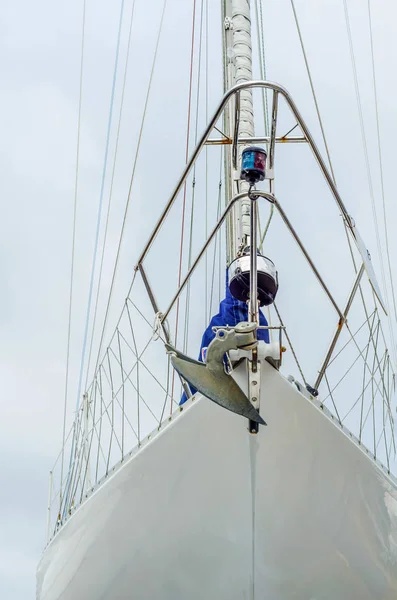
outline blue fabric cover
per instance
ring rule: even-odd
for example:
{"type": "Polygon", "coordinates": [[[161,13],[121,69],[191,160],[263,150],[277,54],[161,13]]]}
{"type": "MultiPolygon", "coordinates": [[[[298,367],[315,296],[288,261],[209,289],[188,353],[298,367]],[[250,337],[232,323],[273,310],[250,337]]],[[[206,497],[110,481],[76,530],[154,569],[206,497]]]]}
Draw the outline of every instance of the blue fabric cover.
{"type": "MultiPolygon", "coordinates": [[[[234,326],[243,321],[249,320],[247,303],[240,301],[233,297],[229,290],[227,277],[226,273],[226,293],[225,297],[221,302],[219,308],[219,312],[213,316],[209,325],[203,334],[198,360],[204,362],[203,352],[209,345],[215,336],[215,332],[211,331],[213,326],[234,326]]],[[[269,343],[269,330],[257,330],[257,339],[269,343]]],[[[259,321],[261,326],[267,326],[268,322],[259,308],[259,321]]],[[[179,405],[181,405],[188,399],[184,392],[179,405]]],[[[190,385],[191,393],[194,394],[197,390],[190,385]]]]}

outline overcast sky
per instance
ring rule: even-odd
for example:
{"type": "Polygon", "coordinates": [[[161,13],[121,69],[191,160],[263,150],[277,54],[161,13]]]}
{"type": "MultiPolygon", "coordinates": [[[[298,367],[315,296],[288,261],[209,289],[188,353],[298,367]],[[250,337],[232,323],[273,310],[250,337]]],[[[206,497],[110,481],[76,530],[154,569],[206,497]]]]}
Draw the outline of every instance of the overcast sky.
{"type": "MultiPolygon", "coordinates": [[[[36,568],[45,540],[48,473],[61,446],[73,202],[74,196],[82,10],[82,0],[56,3],[45,0],[2,0],[0,24],[0,95],[1,167],[0,272],[1,276],[0,321],[0,367],[1,391],[0,452],[2,491],[0,498],[0,596],[6,600],[23,600],[34,597],[36,568]]],[[[183,165],[192,1],[169,0],[160,47],[159,65],[155,73],[135,191],[136,197],[121,265],[114,310],[116,314],[130,282],[134,262],[183,165]],[[147,167],[155,148],[157,165],[147,167]],[[144,190],[155,185],[152,194],[144,190]]],[[[337,182],[379,268],[374,229],[357,115],[342,0],[296,0],[297,7],[336,172],[337,182]]],[[[101,178],[120,5],[113,0],[87,1],[86,51],[84,68],[78,217],[76,245],[75,301],[73,310],[69,420],[73,417],[101,178]]],[[[109,281],[141,118],[162,4],[159,0],[136,0],[136,16],[126,90],[126,108],[120,136],[120,152],[115,181],[115,202],[110,224],[110,250],[104,273],[109,281]]],[[[387,208],[390,223],[396,223],[397,206],[394,201],[395,143],[397,124],[394,95],[397,53],[394,28],[397,10],[392,0],[377,0],[372,7],[387,208]]],[[[298,150],[298,160],[282,159],[284,178],[276,184],[289,212],[302,229],[310,227],[307,245],[321,243],[328,248],[317,256],[321,267],[328,268],[333,255],[341,265],[340,242],[328,228],[328,219],[338,218],[336,207],[319,209],[317,200],[324,191],[313,163],[298,150]],[[305,204],[311,180],[310,205],[305,204]]],[[[288,0],[264,0],[268,77],[288,87],[322,147],[314,108],[288,0]]],[[[361,0],[349,0],[376,197],[380,203],[379,171],[377,167],[376,131],[366,4],[361,0]]],[[[209,0],[211,45],[209,108],[212,112],[221,95],[219,2],[209,0]]],[[[300,319],[296,296],[307,283],[296,275],[290,286],[292,296],[281,298],[291,321],[300,319]]],[[[120,60],[124,64],[131,0],[125,4],[120,60]]],[[[285,273],[292,260],[287,247],[281,254],[274,240],[274,250],[285,273]]],[[[390,243],[392,265],[397,264],[397,241],[391,228],[390,243]]],[[[331,269],[328,277],[338,294],[338,269],[331,269]]],[[[313,329],[319,328],[323,318],[321,311],[313,317],[313,329]]],[[[120,102],[120,77],[116,97],[116,109],[120,102]]],[[[115,130],[113,126],[111,148],[114,153],[115,130]]],[[[323,339],[329,340],[332,322],[323,339]]]]}

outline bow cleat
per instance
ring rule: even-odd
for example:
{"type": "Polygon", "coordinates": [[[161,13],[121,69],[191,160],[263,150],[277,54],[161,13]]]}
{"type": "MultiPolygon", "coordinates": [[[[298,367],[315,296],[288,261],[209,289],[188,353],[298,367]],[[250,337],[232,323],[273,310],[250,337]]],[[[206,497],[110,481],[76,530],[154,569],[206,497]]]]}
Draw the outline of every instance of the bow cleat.
{"type": "Polygon", "coordinates": [[[190,384],[212,401],[229,410],[259,424],[267,425],[251,403],[249,399],[231,376],[225,371],[224,360],[225,353],[232,349],[250,350],[256,348],[258,343],[256,337],[256,327],[254,323],[241,322],[233,329],[217,329],[215,337],[208,346],[206,363],[199,362],[183,354],[168,344],[166,344],[167,351],[171,356],[171,362],[176,371],[190,384]]]}

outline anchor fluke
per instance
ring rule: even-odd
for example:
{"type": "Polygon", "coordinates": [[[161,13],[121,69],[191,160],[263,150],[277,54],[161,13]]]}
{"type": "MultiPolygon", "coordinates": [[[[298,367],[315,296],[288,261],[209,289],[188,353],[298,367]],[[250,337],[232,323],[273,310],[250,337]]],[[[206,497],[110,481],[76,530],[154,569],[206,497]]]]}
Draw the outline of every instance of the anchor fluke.
{"type": "Polygon", "coordinates": [[[217,331],[216,336],[207,349],[207,364],[194,360],[167,344],[166,349],[171,355],[171,361],[174,368],[186,381],[211,400],[224,408],[262,425],[267,425],[263,419],[251,403],[248,398],[230,375],[225,372],[223,361],[224,354],[228,350],[242,347],[247,348],[256,346],[255,325],[247,323],[241,323],[233,330],[222,329],[217,331]]]}

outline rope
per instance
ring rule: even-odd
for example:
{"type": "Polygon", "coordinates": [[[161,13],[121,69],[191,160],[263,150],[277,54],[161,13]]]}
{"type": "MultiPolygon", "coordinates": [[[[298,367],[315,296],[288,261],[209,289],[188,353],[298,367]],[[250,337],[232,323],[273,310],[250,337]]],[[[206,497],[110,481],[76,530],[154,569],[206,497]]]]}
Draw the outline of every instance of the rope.
{"type": "Polygon", "coordinates": [[[397,321],[397,310],[394,286],[391,265],[388,237],[387,216],[386,212],[385,193],[384,184],[383,167],[381,145],[379,116],[378,105],[377,88],[373,40],[372,25],[371,4],[370,0],[368,0],[368,13],[369,21],[370,43],[371,51],[372,73],[374,91],[376,119],[377,137],[378,153],[380,173],[381,189],[383,213],[385,239],[387,259],[392,295],[393,305],[395,317],[397,321]]]}
{"type": "Polygon", "coordinates": [[[114,179],[119,143],[120,132],[123,109],[124,103],[124,99],[130,52],[131,38],[135,4],[135,0],[133,0],[130,21],[125,64],[121,98],[117,131],[111,179],[107,212],[106,219],[102,252],[99,273],[96,297],[92,329],[92,333],[90,345],[87,369],[86,373],[85,390],[87,387],[89,372],[91,361],[95,328],[99,298],[100,288],[102,277],[104,259],[107,237],[110,212],[113,190],[114,179]]]}
{"type": "MultiPolygon", "coordinates": [[[[155,50],[152,63],[147,93],[146,95],[144,108],[138,140],[130,182],[126,205],[124,213],[122,225],[116,257],[113,272],[111,284],[109,292],[104,321],[99,345],[95,370],[96,371],[98,367],[102,345],[106,328],[112,294],[119,261],[120,254],[125,227],[132,193],[132,189],[140,146],[142,138],[143,130],[146,118],[147,109],[153,77],[158,51],[164,18],[166,8],[167,4],[167,0],[164,0],[157,38],[155,50]]],[[[132,284],[130,288],[131,291],[132,284]]]]}
{"type": "Polygon", "coordinates": [[[83,77],[84,58],[85,28],[86,4],[85,0],[83,2],[82,27],[81,52],[79,84],[78,116],[77,133],[76,162],[76,170],[74,192],[73,223],[70,278],[69,299],[68,320],[67,343],[66,360],[65,387],[63,418],[62,443],[61,475],[60,498],[60,506],[62,503],[62,490],[64,466],[64,458],[66,438],[66,421],[68,394],[68,383],[69,377],[70,355],[71,326],[73,295],[75,252],[76,223],[78,191],[79,169],[80,145],[81,117],[83,77]]]}
{"type": "MultiPolygon", "coordinates": [[[[165,339],[162,338],[163,329],[167,327],[167,325],[166,321],[162,322],[163,313],[159,311],[155,315],[155,319],[154,319],[152,339],[154,341],[156,341],[160,339],[165,343],[166,343],[165,339]]],[[[133,306],[135,306],[135,304],[130,301],[133,306]]],[[[138,310],[139,313],[143,316],[141,312],[138,310]]]]}
{"type": "Polygon", "coordinates": [[[326,152],[328,160],[333,181],[336,185],[336,181],[328,146],[326,139],[325,132],[314,87],[306,52],[296,10],[295,7],[294,0],[290,0],[296,25],[299,38],[304,60],[309,81],[312,93],[318,119],[326,152]]]}

